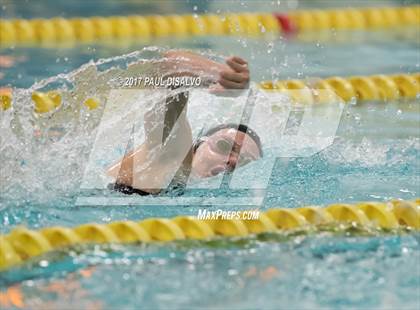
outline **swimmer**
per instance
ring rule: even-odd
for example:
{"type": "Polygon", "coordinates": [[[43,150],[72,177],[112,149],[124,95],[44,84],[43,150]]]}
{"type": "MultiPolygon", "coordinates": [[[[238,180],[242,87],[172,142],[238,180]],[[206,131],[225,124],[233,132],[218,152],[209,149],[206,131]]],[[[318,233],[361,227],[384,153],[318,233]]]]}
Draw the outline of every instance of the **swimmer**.
{"type": "MultiPolygon", "coordinates": [[[[144,124],[146,136],[145,142],[139,147],[126,155],[107,170],[107,174],[115,179],[115,183],[110,184],[109,188],[127,194],[147,195],[160,193],[163,189],[184,188],[189,177],[205,178],[232,171],[262,157],[263,153],[259,136],[245,124],[221,124],[209,130],[196,141],[192,142],[192,134],[190,125],[186,115],[188,96],[186,91],[168,98],[163,103],[165,111],[163,128],[159,131],[156,127],[156,123],[159,118],[157,108],[145,113],[144,124]]],[[[198,72],[212,73],[220,78],[209,87],[212,92],[222,96],[225,90],[237,90],[249,88],[249,71],[247,62],[238,56],[231,57],[226,60],[226,64],[222,64],[190,52],[178,51],[171,51],[164,53],[167,64],[174,64],[183,70],[174,75],[196,77],[198,72]]]]}

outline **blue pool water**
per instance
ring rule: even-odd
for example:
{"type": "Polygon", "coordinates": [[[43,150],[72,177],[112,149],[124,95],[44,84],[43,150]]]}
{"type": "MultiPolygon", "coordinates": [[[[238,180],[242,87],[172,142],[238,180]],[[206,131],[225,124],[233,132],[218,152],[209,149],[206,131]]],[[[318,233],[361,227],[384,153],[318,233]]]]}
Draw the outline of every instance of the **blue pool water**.
{"type": "MultiPolygon", "coordinates": [[[[0,293],[14,287],[21,291],[25,307],[37,309],[55,308],[124,309],[188,309],[192,308],[237,309],[418,309],[420,305],[419,233],[387,233],[350,231],[337,234],[327,232],[310,234],[270,234],[242,239],[224,239],[208,242],[177,242],[165,245],[130,245],[94,246],[47,254],[12,270],[0,273],[0,293]]],[[[69,105],[48,117],[38,117],[33,114],[26,95],[38,87],[32,84],[53,76],[52,85],[58,74],[68,73],[92,59],[112,58],[150,45],[212,50],[217,54],[238,54],[250,60],[253,81],[312,76],[348,75],[405,72],[417,72],[420,64],[418,32],[408,29],[396,29],[391,32],[339,33],[332,35],[309,34],[295,38],[262,38],[240,39],[207,37],[188,39],[162,39],[151,42],[123,42],[114,45],[98,44],[56,48],[20,47],[0,50],[1,54],[17,57],[16,66],[5,69],[0,85],[18,87],[13,109],[1,113],[0,148],[0,233],[6,233],[17,225],[39,228],[54,225],[73,226],[88,222],[105,223],[118,220],[137,220],[150,217],[171,217],[181,214],[197,215],[197,206],[191,204],[171,205],[93,206],[77,205],[77,198],[87,194],[80,189],[84,171],[93,143],[100,113],[69,105]],[[58,138],[48,134],[51,129],[58,128],[66,134],[58,138]]],[[[221,190],[188,192],[186,196],[221,197],[227,201],[239,195],[263,197],[262,209],[273,207],[296,207],[310,204],[323,205],[335,202],[380,201],[396,198],[413,199],[419,196],[420,108],[418,99],[396,102],[368,102],[358,105],[345,105],[333,145],[315,155],[302,158],[277,158],[267,188],[262,192],[221,190]]],[[[266,132],[274,132],[279,119],[275,111],[265,116],[266,132]]],[[[276,158],[278,145],[265,144],[265,161],[276,158]]],[[[247,179],[257,178],[260,173],[257,165],[251,165],[242,172],[247,179]]],[[[236,206],[210,205],[209,209],[250,209],[249,204],[236,206]]],[[[15,11],[17,16],[33,16],[28,12],[15,11]]],[[[198,107],[198,116],[210,112],[198,107]]],[[[105,13],[110,11],[112,2],[107,1],[105,13]]],[[[50,16],[62,14],[51,9],[50,16]]],[[[97,192],[87,192],[94,197],[97,192]]]]}

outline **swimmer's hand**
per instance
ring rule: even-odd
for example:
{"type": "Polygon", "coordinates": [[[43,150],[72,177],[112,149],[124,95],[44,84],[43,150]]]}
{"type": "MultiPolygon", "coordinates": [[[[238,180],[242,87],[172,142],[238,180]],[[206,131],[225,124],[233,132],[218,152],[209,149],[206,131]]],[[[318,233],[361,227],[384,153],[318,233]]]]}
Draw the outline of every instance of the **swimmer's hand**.
{"type": "Polygon", "coordinates": [[[245,89],[249,87],[250,74],[247,62],[243,59],[237,56],[234,56],[227,59],[226,63],[228,66],[227,70],[220,71],[220,77],[218,83],[225,89],[245,89]]]}
{"type": "Polygon", "coordinates": [[[164,53],[165,59],[165,71],[169,74],[166,76],[200,76],[204,82],[202,86],[206,85],[210,87],[210,91],[217,95],[226,95],[228,90],[236,90],[245,89],[249,87],[250,74],[247,61],[237,56],[229,57],[224,64],[214,61],[203,56],[187,51],[171,50],[164,53]]]}
{"type": "Polygon", "coordinates": [[[210,93],[220,96],[235,96],[239,94],[238,90],[248,89],[250,80],[250,74],[247,62],[243,59],[237,56],[234,56],[227,59],[225,68],[219,72],[219,78],[216,84],[212,85],[210,88],[210,93]]]}

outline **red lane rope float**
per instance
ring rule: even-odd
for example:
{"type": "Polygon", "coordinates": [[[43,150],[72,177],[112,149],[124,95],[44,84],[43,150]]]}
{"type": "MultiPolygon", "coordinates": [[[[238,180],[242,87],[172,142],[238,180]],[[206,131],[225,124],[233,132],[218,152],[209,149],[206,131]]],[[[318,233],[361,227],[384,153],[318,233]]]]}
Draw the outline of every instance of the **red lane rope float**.
{"type": "Polygon", "coordinates": [[[74,18],[66,19],[59,17],[48,19],[0,19],[0,46],[13,46],[17,44],[30,44],[39,43],[43,44],[55,42],[81,42],[86,43],[100,40],[119,39],[133,39],[174,36],[234,35],[245,36],[252,36],[270,34],[282,32],[288,34],[305,31],[334,29],[351,30],[388,28],[402,26],[415,26],[420,24],[420,6],[407,6],[405,7],[366,8],[323,10],[301,10],[284,13],[235,13],[223,15],[206,14],[202,15],[176,15],[124,16],[74,18]]]}
{"type": "Polygon", "coordinates": [[[274,13],[274,15],[276,18],[279,24],[282,31],[286,34],[292,34],[296,32],[297,32],[297,28],[295,24],[286,14],[274,13]]]}

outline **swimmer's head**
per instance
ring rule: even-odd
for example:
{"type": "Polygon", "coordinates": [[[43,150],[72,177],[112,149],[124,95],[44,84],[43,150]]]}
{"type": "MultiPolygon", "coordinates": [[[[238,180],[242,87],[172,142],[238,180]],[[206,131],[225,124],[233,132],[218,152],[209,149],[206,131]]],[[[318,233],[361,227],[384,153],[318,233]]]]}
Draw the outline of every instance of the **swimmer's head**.
{"type": "Polygon", "coordinates": [[[192,171],[195,176],[202,177],[210,177],[226,171],[232,171],[236,168],[243,166],[250,162],[258,159],[263,156],[262,148],[259,136],[251,129],[247,126],[242,124],[222,124],[209,130],[196,141],[193,146],[194,155],[192,165],[192,171]]]}

